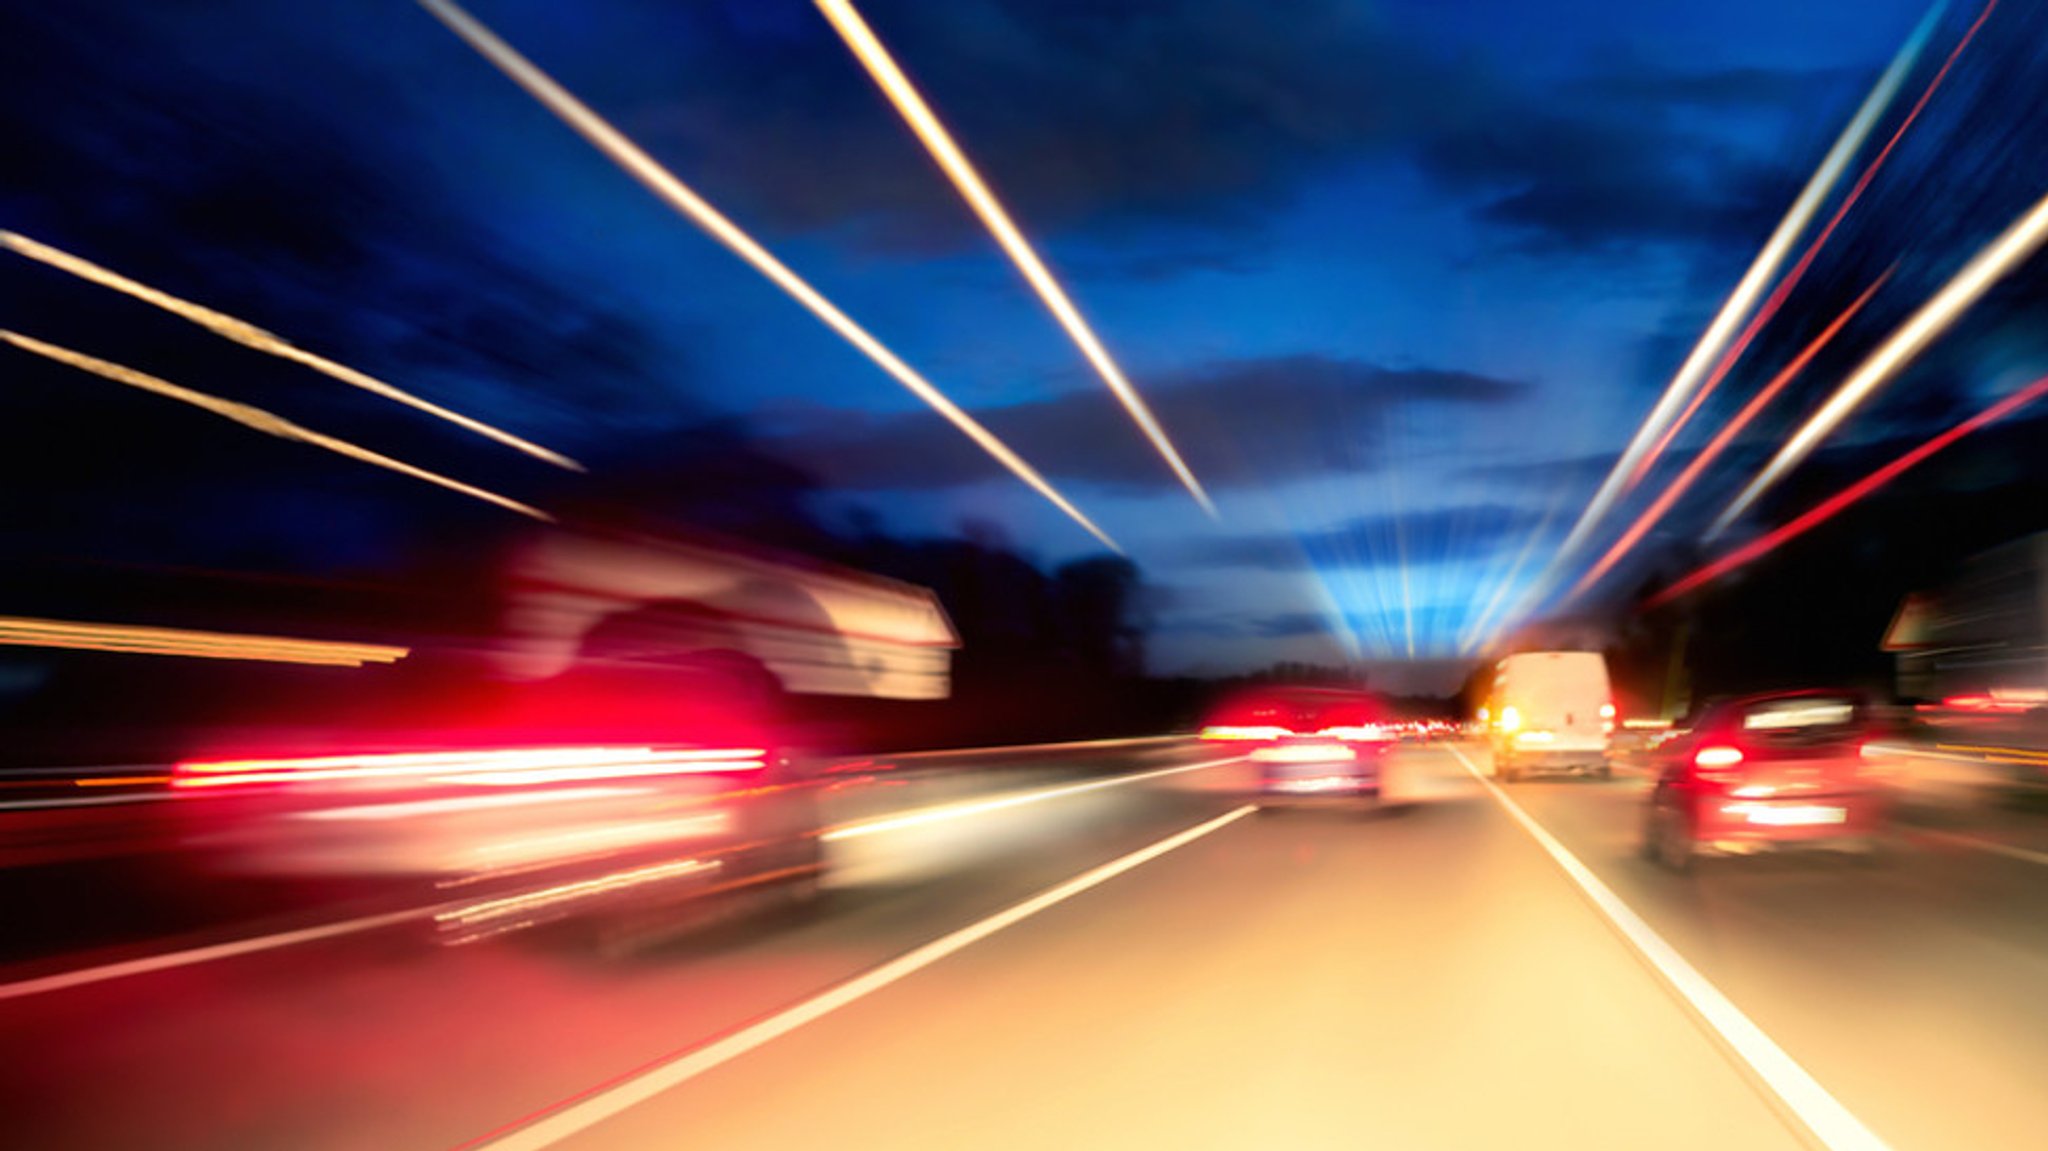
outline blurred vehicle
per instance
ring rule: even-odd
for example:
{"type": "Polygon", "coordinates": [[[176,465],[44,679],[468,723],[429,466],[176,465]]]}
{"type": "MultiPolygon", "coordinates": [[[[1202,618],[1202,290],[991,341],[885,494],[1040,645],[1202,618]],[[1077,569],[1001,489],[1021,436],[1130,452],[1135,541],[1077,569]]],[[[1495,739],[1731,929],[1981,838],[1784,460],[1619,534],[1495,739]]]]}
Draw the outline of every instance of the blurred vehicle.
{"type": "Polygon", "coordinates": [[[1606,660],[1599,653],[1587,651],[1555,651],[1511,654],[1498,663],[1486,706],[1496,777],[1511,783],[1535,772],[1589,772],[1605,779],[1611,772],[1608,756],[1609,740],[1616,724],[1606,660]]]}
{"type": "Polygon", "coordinates": [[[1234,697],[1215,709],[1201,735],[1206,740],[1247,744],[1249,758],[1259,766],[1259,791],[1270,800],[1312,800],[1328,798],[1378,798],[1382,792],[1383,758],[1396,741],[1391,714],[1381,699],[1366,692],[1340,689],[1295,687],[1259,689],[1234,697]]]}
{"type": "Polygon", "coordinates": [[[175,766],[172,781],[187,842],[215,870],[362,888],[364,895],[431,903],[446,940],[458,942],[577,916],[610,927],[651,928],[704,896],[742,894],[809,900],[825,874],[819,792],[827,783],[804,765],[803,727],[791,718],[795,694],[919,699],[945,695],[954,633],[929,591],[792,558],[662,541],[553,534],[521,552],[510,569],[501,637],[480,652],[423,653],[390,670],[381,722],[333,722],[296,732],[245,734],[175,766]]]}
{"type": "Polygon", "coordinates": [[[1866,745],[1876,733],[1867,700],[1854,692],[1813,690],[1753,695],[1709,704],[1695,719],[1684,723],[1653,753],[1656,781],[1646,808],[1642,854],[1680,872],[1702,854],[1746,854],[1774,848],[1815,847],[1875,852],[1885,823],[1886,796],[1869,761],[1866,745]]]}
{"type": "Polygon", "coordinates": [[[1882,648],[1894,653],[1898,694],[1916,702],[1915,719],[1939,750],[1979,758],[1976,791],[2048,791],[2048,533],[2040,533],[1979,554],[1963,562],[1956,577],[1937,588],[1905,597],[1883,639],[1882,648]]]}

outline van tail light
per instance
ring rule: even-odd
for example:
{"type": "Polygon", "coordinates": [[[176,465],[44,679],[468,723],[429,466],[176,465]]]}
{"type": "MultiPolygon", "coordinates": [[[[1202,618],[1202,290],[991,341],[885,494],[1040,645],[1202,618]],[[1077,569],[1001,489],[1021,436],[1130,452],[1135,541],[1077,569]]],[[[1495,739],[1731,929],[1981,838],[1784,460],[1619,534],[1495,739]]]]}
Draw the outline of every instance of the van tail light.
{"type": "Polygon", "coordinates": [[[1695,777],[1701,780],[1720,782],[1734,779],[1745,756],[1738,748],[1716,745],[1702,748],[1696,752],[1693,758],[1693,770],[1695,777]]]}

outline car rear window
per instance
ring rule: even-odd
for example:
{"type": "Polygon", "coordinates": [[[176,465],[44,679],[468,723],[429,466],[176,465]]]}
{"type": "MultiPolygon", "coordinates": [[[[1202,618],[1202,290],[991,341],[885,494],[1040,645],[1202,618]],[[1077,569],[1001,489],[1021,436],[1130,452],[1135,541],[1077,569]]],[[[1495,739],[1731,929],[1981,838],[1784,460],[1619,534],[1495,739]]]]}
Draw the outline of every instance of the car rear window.
{"type": "Polygon", "coordinates": [[[1829,742],[1852,737],[1861,728],[1862,710],[1859,700],[1849,696],[1801,696],[1753,702],[1741,708],[1740,726],[1746,737],[1769,744],[1800,745],[1829,742]]]}

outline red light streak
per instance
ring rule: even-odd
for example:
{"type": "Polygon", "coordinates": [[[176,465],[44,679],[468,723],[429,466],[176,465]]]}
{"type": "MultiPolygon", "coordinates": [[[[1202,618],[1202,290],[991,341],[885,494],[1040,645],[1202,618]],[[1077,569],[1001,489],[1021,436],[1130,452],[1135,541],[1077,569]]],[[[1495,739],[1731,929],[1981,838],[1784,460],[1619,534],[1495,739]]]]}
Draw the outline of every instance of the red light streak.
{"type": "Polygon", "coordinates": [[[1699,390],[1636,466],[1623,490],[1631,490],[1644,479],[1652,466],[1731,369],[1764,324],[1775,315],[1854,204],[1865,191],[1903,137],[1944,82],[1954,64],[1997,6],[1997,0],[1989,0],[1896,130],[1868,166],[1803,254],[1733,342],[1727,347],[1699,390]]]}
{"type": "Polygon", "coordinates": [[[1657,523],[1764,408],[1776,397],[1865,305],[1893,273],[1894,266],[1872,283],[1858,298],[1746,404],[1686,468],[1630,526],[1591,569],[1571,589],[1566,602],[1590,589],[1657,523]]]}
{"type": "Polygon", "coordinates": [[[427,777],[438,783],[509,785],[720,772],[762,770],[766,752],[761,749],[667,750],[648,747],[586,747],[488,750],[185,762],[174,767],[173,787],[185,788],[272,783],[427,777]]]}
{"type": "Polygon", "coordinates": [[[2013,395],[1929,440],[1873,472],[1794,519],[1674,583],[1648,600],[1646,608],[1662,605],[1764,555],[1830,519],[1915,466],[1969,434],[2048,394],[2048,376],[2044,376],[2013,395]]]}

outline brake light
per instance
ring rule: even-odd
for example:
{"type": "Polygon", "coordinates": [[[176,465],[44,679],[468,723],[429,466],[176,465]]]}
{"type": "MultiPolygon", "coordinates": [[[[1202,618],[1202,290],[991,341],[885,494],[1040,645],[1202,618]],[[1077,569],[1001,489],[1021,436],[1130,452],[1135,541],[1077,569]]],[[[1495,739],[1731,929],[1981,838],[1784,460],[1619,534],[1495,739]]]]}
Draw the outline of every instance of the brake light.
{"type": "Polygon", "coordinates": [[[1602,704],[1599,710],[1601,718],[1607,720],[1613,720],[1616,715],[1616,709],[1614,704],[1610,702],[1602,704]]]}
{"type": "Polygon", "coordinates": [[[1706,768],[1725,768],[1740,764],[1744,757],[1740,749],[1724,746],[1713,746],[1700,749],[1694,757],[1695,766],[1706,768]]]}
{"type": "Polygon", "coordinates": [[[1511,733],[1517,731],[1521,725],[1521,717],[1517,708],[1512,705],[1502,707],[1499,720],[1499,727],[1501,731],[1511,733]]]}
{"type": "Polygon", "coordinates": [[[1610,702],[1601,705],[1599,710],[1603,734],[1611,735],[1615,729],[1616,706],[1610,702]]]}
{"type": "Polygon", "coordinates": [[[1724,780],[1732,777],[1744,758],[1743,753],[1737,748],[1726,746],[1708,746],[1697,751],[1693,758],[1694,774],[1701,779],[1724,780]]]}

